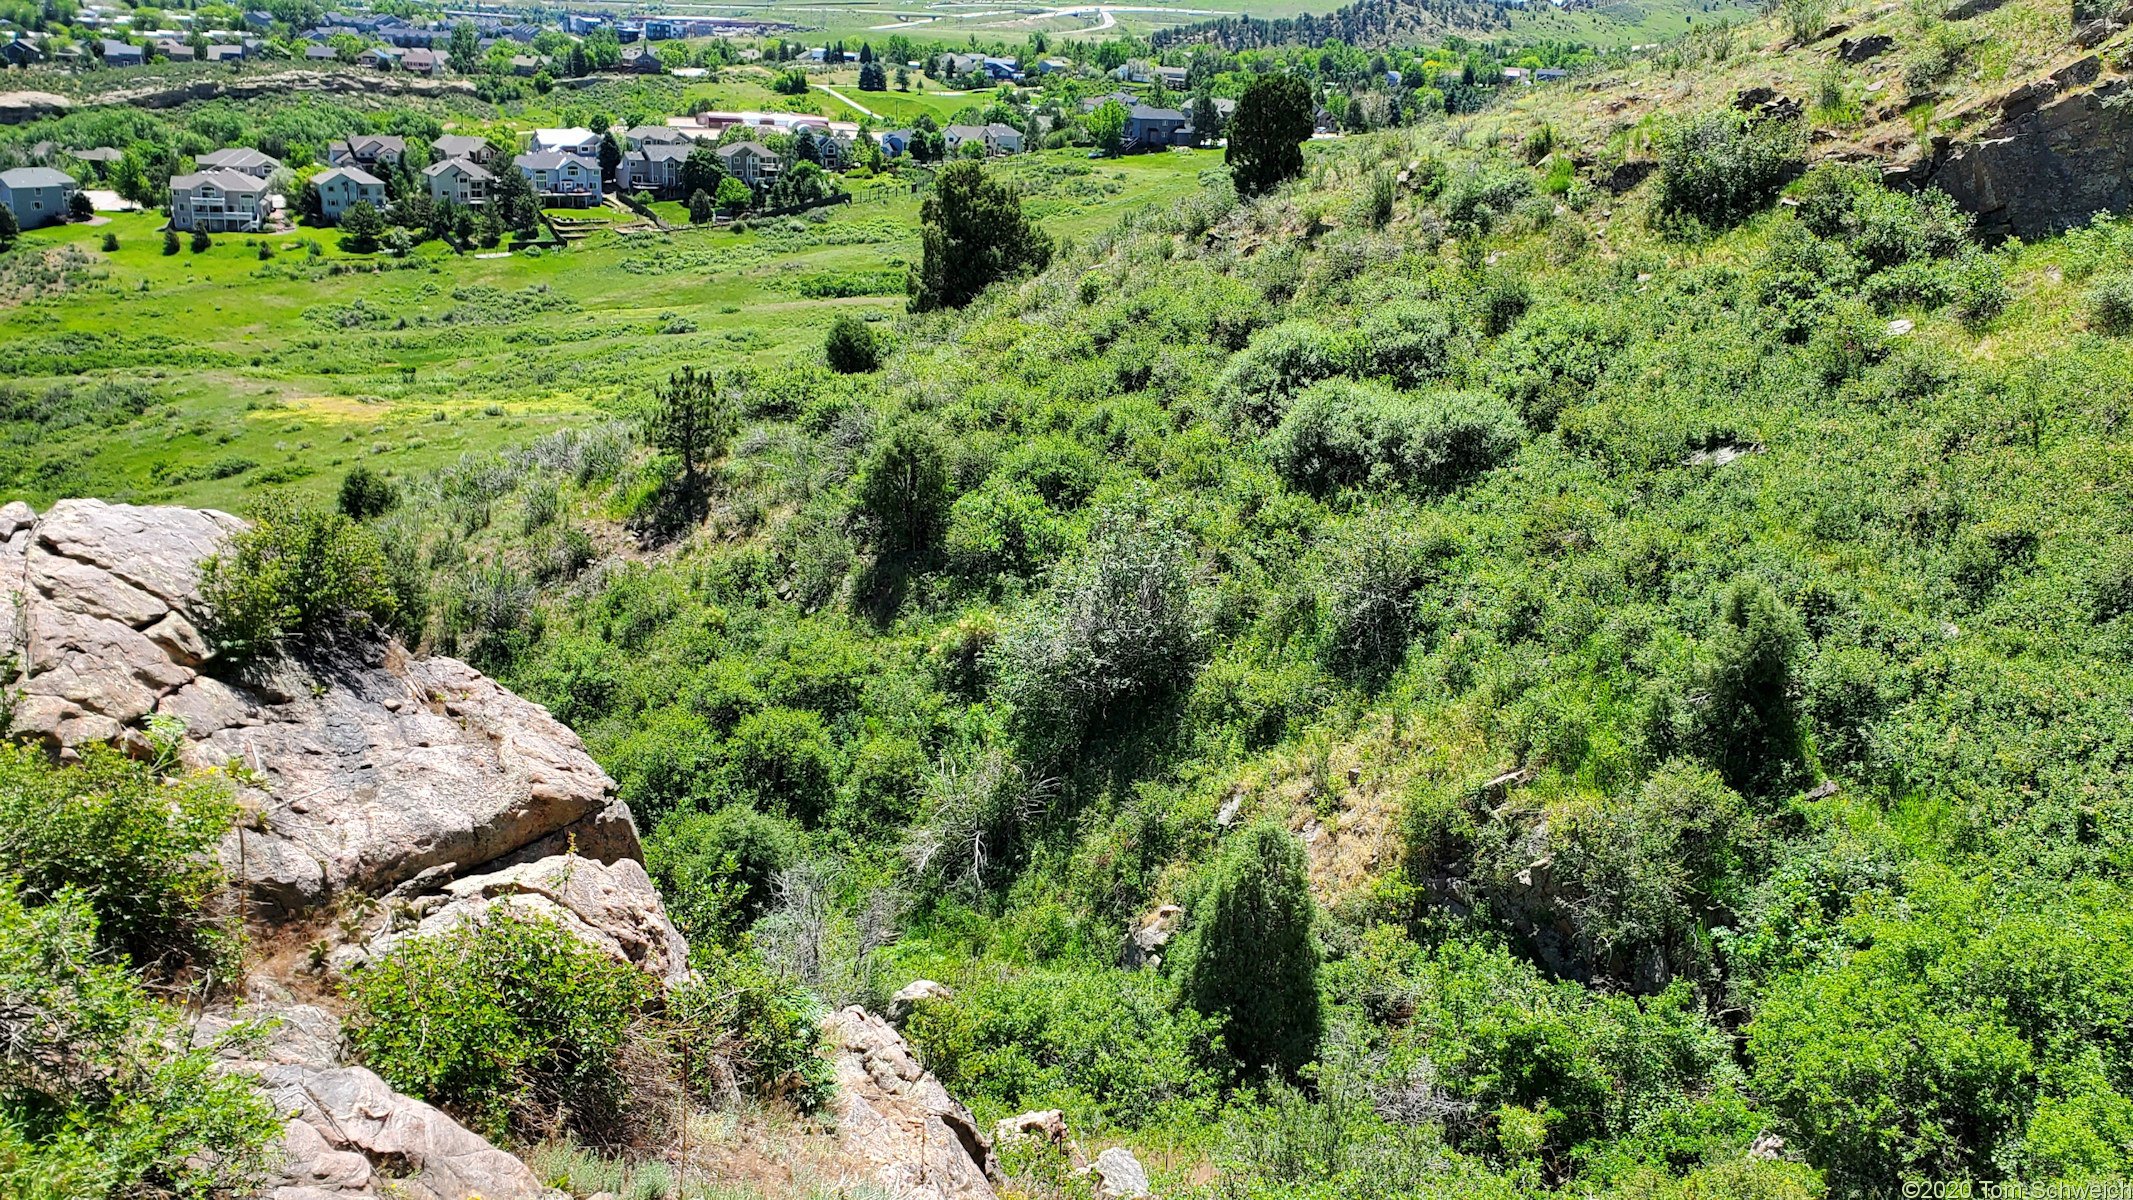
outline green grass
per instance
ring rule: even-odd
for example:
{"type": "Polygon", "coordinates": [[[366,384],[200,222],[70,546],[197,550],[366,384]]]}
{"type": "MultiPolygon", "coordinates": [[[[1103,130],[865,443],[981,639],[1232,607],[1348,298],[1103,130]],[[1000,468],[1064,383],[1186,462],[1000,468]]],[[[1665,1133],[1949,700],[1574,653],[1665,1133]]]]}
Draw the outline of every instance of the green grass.
{"type": "MultiPolygon", "coordinates": [[[[814,354],[835,313],[899,314],[902,296],[807,299],[800,285],[810,278],[863,273],[874,280],[918,261],[918,199],[900,179],[853,181],[856,203],[832,209],[820,225],[790,217],[738,232],[689,226],[681,204],[661,204],[673,234],[594,232],[567,250],[484,259],[425,243],[407,261],[343,253],[331,229],[256,238],[222,235],[208,251],[164,256],[159,214],[118,215],[107,225],[33,230],[3,262],[13,267],[71,246],[85,257],[63,289],[0,310],[0,374],[26,388],[132,381],[150,386],[160,403],[126,426],[56,432],[38,453],[73,470],[6,493],[41,503],[66,490],[181,504],[240,508],[265,480],[324,495],[357,460],[396,474],[416,472],[599,415],[633,412],[653,381],[686,362],[723,370],[814,354]],[[212,474],[243,461],[254,467],[225,477],[159,487],[173,473],[212,474]],[[106,230],[121,239],[117,252],[98,249],[106,230]],[[269,262],[256,257],[262,239],[275,251],[269,262]]],[[[1122,208],[1189,192],[1215,153],[1177,153],[1098,164],[1068,150],[1007,161],[994,168],[1024,181],[1032,211],[1059,237],[1080,238],[1112,224],[1122,208]]],[[[555,216],[622,224],[621,213],[560,209],[555,216]]]]}

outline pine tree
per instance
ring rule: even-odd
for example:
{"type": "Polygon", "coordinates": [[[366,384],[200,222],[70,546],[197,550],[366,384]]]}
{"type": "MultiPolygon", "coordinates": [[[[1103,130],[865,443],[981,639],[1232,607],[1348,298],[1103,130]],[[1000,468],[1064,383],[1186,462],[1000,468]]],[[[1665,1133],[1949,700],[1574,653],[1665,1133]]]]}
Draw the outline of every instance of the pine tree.
{"type": "Polygon", "coordinates": [[[652,444],[680,458],[686,480],[693,482],[699,466],[722,455],[737,423],[729,401],[722,395],[715,379],[708,372],[700,373],[690,365],[671,375],[666,385],[654,389],[656,405],[649,422],[652,444]]]}
{"type": "Polygon", "coordinates": [[[690,195],[687,205],[691,222],[699,224],[709,223],[715,218],[715,202],[703,189],[697,189],[690,195]]]}
{"type": "Polygon", "coordinates": [[[1052,239],[1023,214],[1020,193],[1012,185],[987,177],[980,163],[965,160],[943,169],[921,209],[923,264],[914,281],[912,305],[915,311],[964,306],[990,284],[1029,271],[1040,271],[1051,261],[1052,239]]]}
{"type": "Polygon", "coordinates": [[[1297,75],[1260,75],[1249,84],[1230,121],[1225,161],[1230,167],[1237,190],[1244,195],[1260,195],[1303,172],[1301,146],[1313,133],[1314,107],[1309,83],[1297,75]]]}

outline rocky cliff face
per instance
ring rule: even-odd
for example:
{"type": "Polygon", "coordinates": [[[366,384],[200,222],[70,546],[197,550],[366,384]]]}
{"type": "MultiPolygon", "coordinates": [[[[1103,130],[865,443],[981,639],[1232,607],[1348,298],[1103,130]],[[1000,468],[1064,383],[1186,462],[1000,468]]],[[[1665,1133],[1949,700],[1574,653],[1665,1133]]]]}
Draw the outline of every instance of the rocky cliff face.
{"type": "Polygon", "coordinates": [[[2040,237],[2084,225],[2098,212],[2124,212],[2133,207],[2133,80],[2106,74],[2101,57],[2090,55],[1991,101],[1997,117],[1980,137],[1958,143],[1939,143],[1924,164],[1891,172],[1892,181],[1940,188],[1977,217],[1979,232],[1989,237],[2040,237]]]}
{"type": "MultiPolygon", "coordinates": [[[[192,767],[239,766],[246,817],[221,847],[224,866],[249,896],[251,920],[266,930],[305,922],[352,895],[388,899],[363,922],[327,925],[329,972],[354,970],[401,939],[434,934],[503,906],[543,914],[590,946],[672,984],[688,977],[688,949],[645,871],[633,817],[574,733],[546,713],[453,658],[414,659],[395,644],[325,662],[283,661],[234,676],[218,670],[201,630],[198,565],[244,523],[226,513],[66,500],[40,515],[19,502],[0,510],[0,663],[9,664],[15,734],[37,738],[65,758],[96,742],[149,750],[156,728],[182,727],[181,755],[192,767]]],[[[193,1034],[205,1041],[240,1020],[266,1020],[272,1033],[264,1049],[230,1057],[229,1068],[255,1077],[285,1117],[282,1163],[265,1194],[275,1200],[559,1200],[517,1159],[362,1067],[345,1062],[338,1020],[328,1008],[298,1003],[271,967],[246,980],[247,1001],[203,1016],[193,1034]]],[[[841,1161],[903,1195],[940,1200],[991,1200],[989,1142],[890,1026],[856,1008],[824,1019],[841,1087],[841,1161]]]]}

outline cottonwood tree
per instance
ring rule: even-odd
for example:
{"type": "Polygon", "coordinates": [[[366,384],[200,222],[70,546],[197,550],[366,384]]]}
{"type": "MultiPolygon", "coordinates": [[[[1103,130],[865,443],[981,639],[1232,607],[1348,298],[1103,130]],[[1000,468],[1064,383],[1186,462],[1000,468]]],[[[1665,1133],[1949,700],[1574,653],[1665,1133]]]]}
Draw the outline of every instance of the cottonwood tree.
{"type": "Polygon", "coordinates": [[[1042,270],[1051,260],[1053,240],[1023,214],[1020,195],[1011,184],[988,177],[978,162],[959,162],[946,167],[938,177],[934,194],[926,199],[921,210],[923,262],[911,285],[913,311],[962,307],[992,283],[1024,273],[1042,270]]]}
{"type": "Polygon", "coordinates": [[[1313,133],[1314,104],[1309,84],[1295,75],[1267,75],[1254,78],[1239,101],[1230,122],[1225,157],[1238,192],[1247,195],[1260,195],[1303,172],[1303,157],[1300,147],[1313,133]]]}

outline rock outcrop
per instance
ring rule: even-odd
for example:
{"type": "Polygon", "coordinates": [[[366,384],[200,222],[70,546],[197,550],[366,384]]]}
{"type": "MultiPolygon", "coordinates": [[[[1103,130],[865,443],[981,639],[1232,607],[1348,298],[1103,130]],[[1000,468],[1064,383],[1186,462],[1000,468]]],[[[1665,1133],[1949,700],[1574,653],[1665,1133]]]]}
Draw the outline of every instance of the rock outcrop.
{"type": "Polygon", "coordinates": [[[1089,1169],[1096,1182],[1095,1191],[1100,1200],[1133,1200],[1150,1194],[1149,1182],[1145,1170],[1131,1151],[1121,1147],[1112,1147],[1103,1151],[1089,1169]]]}
{"type": "Polygon", "coordinates": [[[225,867],[249,890],[259,913],[273,918],[320,905],[343,891],[382,892],[425,873],[465,874],[518,857],[544,857],[569,850],[610,863],[642,857],[633,822],[607,777],[568,728],[456,659],[414,659],[387,645],[366,659],[303,667],[285,662],[232,679],[206,671],[213,655],[200,631],[198,564],[243,523],[227,513],[65,499],[40,516],[19,502],[0,508],[0,624],[20,684],[14,726],[67,754],[92,741],[145,746],[146,726],[158,714],[184,722],[185,758],[196,767],[236,763],[252,773],[241,800],[255,817],[224,846],[225,867]]]}
{"type": "MultiPolygon", "coordinates": [[[[397,1092],[369,1069],[337,1064],[340,1029],[333,1015],[309,1005],[268,1004],[248,1007],[242,1016],[271,1026],[265,1046],[254,1058],[231,1055],[228,1068],[254,1077],[285,1120],[281,1155],[262,1196],[274,1200],[539,1200],[546,1190],[524,1164],[428,1104],[397,1092]]],[[[201,1039],[216,1037],[235,1024],[230,1016],[203,1017],[194,1034],[201,1039]]]]}
{"type": "Polygon", "coordinates": [[[854,1005],[825,1018],[821,1027],[836,1054],[835,1071],[839,1088],[835,1111],[846,1150],[871,1168],[879,1185],[890,1195],[912,1200],[994,1200],[992,1148],[967,1109],[951,1098],[936,1078],[921,1068],[906,1043],[885,1020],[854,1005]]]}
{"type": "Polygon", "coordinates": [[[1160,965],[1162,952],[1173,938],[1182,916],[1182,908],[1165,903],[1139,921],[1122,942],[1118,963],[1125,970],[1137,970],[1160,965]]]}
{"type": "Polygon", "coordinates": [[[574,855],[560,855],[494,872],[455,879],[440,892],[418,897],[408,907],[420,920],[412,929],[384,934],[336,965],[346,970],[365,957],[385,952],[403,938],[435,936],[501,908],[543,916],[616,961],[637,966],[671,985],[688,977],[688,946],[669,920],[660,897],[641,864],[629,858],[610,864],[574,855]]]}
{"type": "Polygon", "coordinates": [[[2036,238],[2084,225],[2098,212],[2125,212],[2133,204],[2133,80],[2105,74],[2101,57],[2090,55],[1992,100],[1997,118],[1978,138],[1936,146],[1932,155],[1918,166],[1892,170],[1887,178],[1898,185],[1940,188],[1975,218],[1983,236],[2036,238]]]}
{"type": "Polygon", "coordinates": [[[895,993],[888,1002],[886,1015],[891,1023],[900,1028],[922,1002],[940,1000],[953,1000],[954,990],[929,978],[914,981],[895,993]]]}

